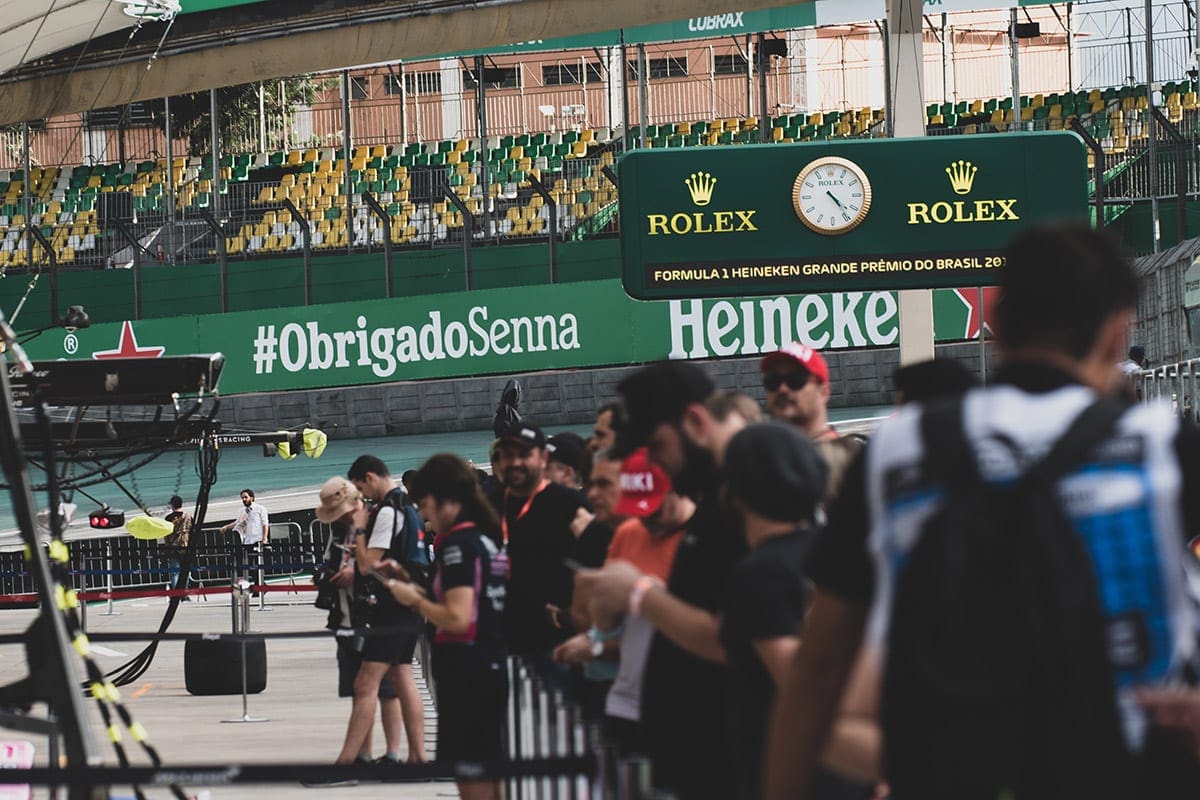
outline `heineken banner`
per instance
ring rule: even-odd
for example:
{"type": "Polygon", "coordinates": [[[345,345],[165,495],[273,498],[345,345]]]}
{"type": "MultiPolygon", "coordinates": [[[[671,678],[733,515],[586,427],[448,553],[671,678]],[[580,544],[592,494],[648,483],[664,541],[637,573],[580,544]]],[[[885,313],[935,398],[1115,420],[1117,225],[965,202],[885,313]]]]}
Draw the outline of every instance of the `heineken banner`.
{"type": "MultiPolygon", "coordinates": [[[[822,350],[894,345],[899,331],[896,294],[889,292],[864,292],[641,303],[628,299],[617,279],[233,313],[101,324],[73,332],[47,333],[27,345],[34,359],[155,357],[220,351],[228,358],[220,386],[223,394],[235,394],[635,363],[666,359],[694,359],[758,355],[795,339],[822,350]]],[[[977,336],[989,298],[972,289],[939,292],[934,301],[938,337],[946,341],[977,336]]]]}
{"type": "Polygon", "coordinates": [[[633,151],[619,163],[622,267],[625,290],[640,300],[861,289],[868,290],[992,285],[997,282],[1004,246],[1020,228],[1041,221],[1087,216],[1087,179],[1084,143],[1072,132],[1031,133],[633,151]]]}

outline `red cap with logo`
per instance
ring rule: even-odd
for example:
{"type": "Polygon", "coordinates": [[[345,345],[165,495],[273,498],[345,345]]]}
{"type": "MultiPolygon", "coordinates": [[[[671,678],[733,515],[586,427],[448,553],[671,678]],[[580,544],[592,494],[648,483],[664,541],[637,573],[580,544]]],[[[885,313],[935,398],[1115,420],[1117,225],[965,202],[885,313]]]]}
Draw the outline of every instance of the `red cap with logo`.
{"type": "Polygon", "coordinates": [[[760,369],[765,371],[780,363],[793,363],[807,370],[825,384],[829,384],[829,369],[827,363],[819,351],[806,346],[798,342],[792,342],[783,346],[780,350],[768,354],[760,361],[760,369]]]}
{"type": "Polygon", "coordinates": [[[651,462],[646,448],[640,448],[632,453],[623,463],[620,478],[621,497],[615,508],[616,513],[623,516],[647,517],[658,511],[662,505],[665,497],[672,489],[670,478],[659,466],[651,462]]]}

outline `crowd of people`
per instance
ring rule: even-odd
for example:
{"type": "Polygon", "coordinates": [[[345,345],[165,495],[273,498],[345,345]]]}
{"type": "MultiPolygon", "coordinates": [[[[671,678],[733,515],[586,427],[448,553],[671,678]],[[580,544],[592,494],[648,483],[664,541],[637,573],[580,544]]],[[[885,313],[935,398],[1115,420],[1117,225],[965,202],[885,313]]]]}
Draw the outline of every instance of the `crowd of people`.
{"type": "MultiPolygon", "coordinates": [[[[1112,241],[1082,225],[1028,228],[1008,248],[994,327],[1002,367],[985,388],[955,361],[904,366],[895,376],[898,410],[865,439],[836,431],[828,421],[831,373],[822,353],[795,342],[761,359],[766,411],[749,395],[721,390],[699,365],[666,361],[634,371],[617,386],[619,400],[598,410],[592,437],[551,436],[515,413],[497,421],[489,475],[452,454],[435,455],[396,486],[384,463],[368,455],[322,487],[317,517],[334,525],[324,577],[332,626],[387,630],[387,636],[338,637],[339,690],[354,701],[338,764],[369,759],[376,704],[382,706],[388,759],[400,761],[399,730],[405,727],[408,762],[424,761],[422,719],[410,663],[419,636],[431,631],[439,761],[491,761],[505,757],[506,656],[518,656],[550,686],[579,704],[617,753],[649,757],[655,786],[680,798],[931,798],[1194,797],[1200,789],[1200,710],[1192,537],[1200,534],[1200,439],[1167,408],[1130,402],[1124,356],[1137,298],[1137,278],[1112,241]]],[[[459,780],[462,798],[500,797],[495,780],[459,780]]]]}

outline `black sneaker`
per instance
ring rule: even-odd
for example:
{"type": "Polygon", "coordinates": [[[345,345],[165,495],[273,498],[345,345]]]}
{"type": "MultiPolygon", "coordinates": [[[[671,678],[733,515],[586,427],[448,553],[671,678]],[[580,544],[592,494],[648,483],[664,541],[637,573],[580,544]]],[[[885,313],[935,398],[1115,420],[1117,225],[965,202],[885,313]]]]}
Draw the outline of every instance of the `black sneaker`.
{"type": "Polygon", "coordinates": [[[348,787],[357,786],[359,782],[358,779],[350,778],[340,779],[335,779],[306,781],[302,781],[301,785],[308,788],[327,788],[348,787]]]}
{"type": "MultiPolygon", "coordinates": [[[[397,759],[391,758],[385,755],[375,759],[373,763],[377,765],[390,766],[406,766],[406,762],[397,759]]],[[[385,778],[383,782],[411,782],[415,783],[420,782],[428,782],[428,778],[413,776],[399,776],[392,778],[385,778]]]]}
{"type": "MultiPolygon", "coordinates": [[[[326,788],[349,787],[358,785],[359,780],[354,778],[335,778],[322,780],[302,781],[301,785],[308,788],[326,788]]],[[[368,759],[360,757],[355,760],[354,764],[368,764],[373,763],[368,759]]]]}

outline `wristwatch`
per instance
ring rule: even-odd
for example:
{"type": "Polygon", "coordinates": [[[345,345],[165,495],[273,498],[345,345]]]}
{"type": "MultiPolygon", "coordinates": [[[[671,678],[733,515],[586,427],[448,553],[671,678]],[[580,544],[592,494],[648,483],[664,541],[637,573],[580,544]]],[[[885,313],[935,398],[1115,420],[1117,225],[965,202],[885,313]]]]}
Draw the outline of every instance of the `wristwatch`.
{"type": "Polygon", "coordinates": [[[594,658],[598,658],[603,655],[605,643],[610,640],[618,638],[622,635],[624,628],[623,623],[614,629],[609,631],[602,631],[593,625],[587,632],[588,639],[591,643],[590,652],[594,658]]]}

